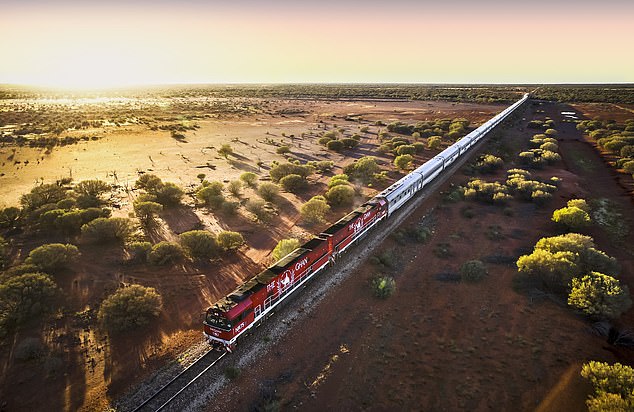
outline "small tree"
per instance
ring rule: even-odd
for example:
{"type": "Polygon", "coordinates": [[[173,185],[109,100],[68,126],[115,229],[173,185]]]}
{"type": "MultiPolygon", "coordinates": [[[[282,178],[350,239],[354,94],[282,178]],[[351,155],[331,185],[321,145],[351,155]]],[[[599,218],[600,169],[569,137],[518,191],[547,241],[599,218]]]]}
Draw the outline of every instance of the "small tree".
{"type": "Polygon", "coordinates": [[[101,196],[112,188],[110,185],[100,180],[86,180],[78,183],[73,189],[79,196],[78,201],[79,205],[83,207],[94,207],[102,203],[101,196]]]}
{"type": "Polygon", "coordinates": [[[354,189],[348,185],[339,185],[331,188],[326,192],[325,196],[329,203],[334,206],[338,206],[351,205],[354,199],[355,193],[354,189]]]}
{"type": "Polygon", "coordinates": [[[222,189],[223,185],[219,182],[212,182],[207,185],[203,187],[196,192],[196,197],[200,200],[204,202],[206,206],[213,210],[217,210],[221,207],[225,200],[225,199],[222,193],[222,189]]]}
{"type": "Polygon", "coordinates": [[[9,207],[0,209],[0,228],[11,228],[16,227],[20,219],[21,212],[19,208],[15,207],[9,207]]]}
{"type": "Polygon", "coordinates": [[[260,184],[257,190],[258,194],[266,201],[273,202],[277,196],[279,192],[279,186],[273,183],[266,182],[260,184]]]}
{"type": "Polygon", "coordinates": [[[272,252],[272,256],[273,260],[277,262],[282,258],[296,249],[301,245],[298,239],[290,238],[292,239],[284,239],[280,240],[272,252]]]}
{"type": "Polygon", "coordinates": [[[395,158],[394,163],[395,167],[399,169],[404,171],[410,169],[413,162],[413,157],[409,154],[402,154],[404,155],[400,155],[395,158]]]}
{"type": "Polygon", "coordinates": [[[228,144],[222,144],[220,148],[218,150],[218,154],[222,156],[226,159],[228,159],[228,156],[233,154],[234,152],[232,147],[228,144]]]}
{"type": "Polygon", "coordinates": [[[112,332],[120,332],[147,326],[151,321],[159,316],[162,308],[162,298],[154,288],[146,287],[139,285],[132,285],[128,287],[120,289],[102,302],[98,314],[98,318],[102,325],[108,330],[112,332]]]}
{"type": "Polygon", "coordinates": [[[585,211],[575,206],[571,206],[555,210],[552,217],[553,221],[566,227],[568,230],[575,231],[579,230],[589,225],[591,221],[589,214],[585,211]]]}
{"type": "Polygon", "coordinates": [[[372,156],[366,156],[359,159],[353,163],[349,165],[344,168],[344,173],[352,177],[358,178],[366,182],[371,180],[376,173],[379,173],[380,168],[376,161],[376,158],[372,156]]]}
{"type": "Polygon", "coordinates": [[[127,245],[127,249],[133,261],[141,262],[145,262],[147,261],[152,248],[152,243],[145,241],[138,241],[136,242],[132,242],[127,245]]]}
{"type": "Polygon", "coordinates": [[[77,247],[71,244],[66,244],[55,243],[51,244],[46,244],[36,248],[31,251],[26,261],[27,264],[32,264],[44,271],[54,271],[68,266],[76,260],[79,256],[79,251],[77,247]]]}
{"type": "Polygon", "coordinates": [[[220,247],[225,251],[230,250],[236,250],[246,242],[243,237],[240,233],[231,231],[224,231],[219,233],[217,237],[217,242],[220,247]]]}
{"type": "Polygon", "coordinates": [[[153,223],[155,220],[155,216],[163,210],[163,206],[159,203],[147,201],[135,201],[133,205],[135,213],[137,217],[143,224],[147,225],[153,223]]]}
{"type": "Polygon", "coordinates": [[[277,148],[276,153],[282,155],[287,154],[291,152],[290,147],[286,145],[284,145],[277,148]]]}
{"type": "Polygon", "coordinates": [[[20,197],[20,203],[26,211],[32,211],[44,205],[58,202],[64,199],[66,196],[67,189],[64,187],[57,184],[43,184],[33,188],[29,193],[25,194],[20,197]]]}
{"type": "Polygon", "coordinates": [[[593,272],[581,278],[573,278],[571,286],[572,288],[568,298],[568,304],[580,310],[587,315],[594,317],[614,319],[617,318],[631,307],[632,303],[627,286],[620,287],[620,282],[616,279],[598,272],[593,272]]]}
{"type": "Polygon", "coordinates": [[[182,197],[184,194],[183,190],[175,184],[170,182],[165,182],[162,186],[152,193],[156,196],[156,201],[161,204],[165,206],[169,206],[176,205],[180,204],[182,197]]]}
{"type": "Polygon", "coordinates": [[[182,247],[177,243],[167,241],[163,241],[154,245],[151,250],[148,257],[149,262],[155,265],[164,265],[177,263],[185,257],[185,253],[182,247]]]}
{"type": "Polygon", "coordinates": [[[129,219],[112,217],[114,218],[97,218],[86,224],[81,227],[82,236],[91,241],[96,242],[104,242],[117,241],[124,242],[131,236],[135,229],[133,222],[129,219]]]}
{"type": "Polygon", "coordinates": [[[298,193],[306,189],[309,183],[302,176],[295,174],[290,174],[280,179],[280,185],[287,191],[293,193],[298,193]]]}
{"type": "Polygon", "coordinates": [[[6,329],[13,323],[19,323],[24,320],[32,318],[51,311],[59,291],[56,284],[48,275],[40,273],[26,273],[9,278],[0,284],[0,337],[6,334],[6,329]]]}
{"type": "Polygon", "coordinates": [[[244,182],[247,186],[252,187],[256,187],[258,178],[256,174],[251,172],[245,172],[240,175],[240,180],[244,182]]]}
{"type": "Polygon", "coordinates": [[[191,257],[196,258],[210,258],[216,256],[219,251],[215,236],[210,232],[203,230],[194,230],[192,231],[185,232],[180,235],[180,241],[183,246],[191,257]]]}
{"type": "Polygon", "coordinates": [[[330,179],[328,183],[328,187],[331,188],[338,185],[348,185],[350,184],[348,175],[344,174],[339,174],[334,176],[330,179]]]}
{"type": "Polygon", "coordinates": [[[406,154],[412,155],[416,154],[417,151],[415,146],[413,145],[409,145],[405,144],[400,146],[396,149],[396,154],[400,156],[403,155],[408,155],[406,154]]]}
{"type": "Polygon", "coordinates": [[[330,207],[327,203],[326,199],[322,196],[317,196],[312,198],[307,202],[301,206],[300,213],[302,218],[306,223],[311,224],[316,224],[325,221],[325,217],[328,213],[330,211],[330,207]]]}
{"type": "Polygon", "coordinates": [[[145,173],[139,177],[135,183],[135,187],[140,189],[144,189],[150,193],[155,192],[163,183],[161,179],[157,175],[145,173]]]}
{"type": "Polygon", "coordinates": [[[228,183],[227,188],[228,190],[234,197],[239,198],[242,192],[242,182],[238,180],[233,180],[228,183]]]}

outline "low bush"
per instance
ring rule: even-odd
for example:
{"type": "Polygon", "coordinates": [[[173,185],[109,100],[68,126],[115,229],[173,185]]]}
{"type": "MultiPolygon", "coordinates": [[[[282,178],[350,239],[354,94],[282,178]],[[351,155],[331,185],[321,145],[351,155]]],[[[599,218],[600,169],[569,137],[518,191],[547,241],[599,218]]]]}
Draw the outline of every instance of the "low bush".
{"type": "Polygon", "coordinates": [[[337,207],[342,206],[348,206],[352,204],[354,199],[355,193],[354,188],[348,185],[339,185],[332,187],[326,192],[325,197],[328,201],[330,205],[337,207]]]}
{"type": "Polygon", "coordinates": [[[152,243],[145,241],[138,241],[136,242],[132,242],[127,245],[127,249],[129,254],[130,254],[131,260],[138,262],[147,262],[150,253],[152,248],[152,243]]]}
{"type": "Polygon", "coordinates": [[[210,232],[203,230],[194,230],[192,231],[184,232],[179,236],[181,244],[192,258],[210,258],[216,256],[219,251],[216,237],[210,232]]]}
{"type": "Polygon", "coordinates": [[[591,221],[589,214],[584,210],[575,206],[568,206],[554,211],[552,217],[552,221],[561,225],[570,231],[578,231],[588,226],[591,221]]]}
{"type": "Polygon", "coordinates": [[[274,211],[266,202],[260,199],[251,199],[246,202],[245,208],[255,216],[257,220],[264,222],[268,221],[272,218],[274,211]]]}
{"type": "Polygon", "coordinates": [[[11,326],[33,318],[52,311],[59,292],[56,284],[48,275],[40,273],[28,273],[14,276],[0,283],[0,323],[0,337],[3,337],[11,326]]]}
{"type": "Polygon", "coordinates": [[[268,202],[273,202],[277,196],[279,192],[279,186],[273,183],[266,182],[260,184],[257,191],[261,198],[268,202]]]}
{"type": "Polygon", "coordinates": [[[153,245],[148,257],[149,262],[155,265],[164,265],[177,263],[185,258],[185,253],[182,246],[177,243],[167,241],[163,241],[153,245]]]}
{"type": "Polygon", "coordinates": [[[54,244],[46,244],[34,249],[29,253],[26,263],[34,265],[44,271],[54,271],[63,268],[69,267],[80,255],[78,248],[74,245],[68,244],[52,243],[54,244]]]}
{"type": "Polygon", "coordinates": [[[124,242],[134,233],[135,229],[133,222],[129,219],[125,218],[114,218],[97,218],[81,227],[81,233],[86,239],[95,242],[111,242],[113,241],[124,242]]]}
{"type": "Polygon", "coordinates": [[[330,212],[330,207],[326,200],[323,196],[317,196],[312,198],[307,202],[301,206],[300,213],[303,221],[309,224],[316,224],[321,223],[325,220],[325,216],[330,212]]]}
{"type": "Polygon", "coordinates": [[[463,263],[460,269],[460,272],[462,280],[468,282],[477,282],[483,280],[487,276],[488,272],[485,265],[482,261],[478,260],[471,260],[463,263]]]}
{"type": "Polygon", "coordinates": [[[590,272],[589,274],[582,277],[572,279],[570,293],[568,297],[568,304],[573,307],[594,318],[600,318],[615,319],[628,310],[632,303],[627,285],[621,286],[619,280],[598,272],[590,272]]]}
{"type": "Polygon", "coordinates": [[[106,298],[102,303],[98,312],[98,318],[104,328],[112,332],[119,332],[135,329],[149,325],[151,321],[159,316],[162,308],[162,298],[154,288],[146,287],[139,285],[132,285],[121,289],[106,298]]]}
{"type": "Polygon", "coordinates": [[[240,180],[244,182],[247,186],[252,187],[256,187],[257,185],[258,178],[256,174],[251,172],[245,172],[240,175],[240,180]]]}
{"type": "Polygon", "coordinates": [[[240,233],[231,231],[223,231],[218,234],[216,240],[218,245],[225,251],[230,250],[236,250],[246,242],[243,237],[240,233]]]}
{"type": "Polygon", "coordinates": [[[280,179],[280,185],[287,191],[291,193],[298,193],[304,190],[308,187],[308,183],[306,179],[299,175],[294,174],[290,174],[280,179]]]}
{"type": "Polygon", "coordinates": [[[404,171],[409,169],[412,168],[413,161],[414,159],[412,155],[408,154],[403,154],[398,156],[397,156],[394,161],[394,165],[397,169],[402,170],[404,171]]]}
{"type": "Polygon", "coordinates": [[[388,298],[395,292],[396,288],[396,283],[393,277],[385,275],[378,275],[373,278],[371,282],[371,287],[374,295],[379,298],[384,299],[388,298]]]}

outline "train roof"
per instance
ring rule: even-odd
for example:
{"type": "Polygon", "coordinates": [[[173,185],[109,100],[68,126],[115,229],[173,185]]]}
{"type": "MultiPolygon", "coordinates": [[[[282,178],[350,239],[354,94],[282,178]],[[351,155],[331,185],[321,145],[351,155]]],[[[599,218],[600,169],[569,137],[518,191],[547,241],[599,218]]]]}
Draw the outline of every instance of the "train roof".
{"type": "Polygon", "coordinates": [[[345,227],[348,223],[357,218],[361,213],[355,209],[355,210],[351,212],[322,232],[322,234],[329,235],[333,235],[338,232],[341,228],[345,227]]]}

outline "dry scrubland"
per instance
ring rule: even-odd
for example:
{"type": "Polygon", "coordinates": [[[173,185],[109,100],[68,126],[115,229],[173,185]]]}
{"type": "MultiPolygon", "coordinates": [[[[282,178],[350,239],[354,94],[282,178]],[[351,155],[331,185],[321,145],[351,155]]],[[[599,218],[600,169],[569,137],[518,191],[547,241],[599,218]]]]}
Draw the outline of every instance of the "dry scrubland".
{"type": "Polygon", "coordinates": [[[53,409],[90,410],[102,407],[155,368],[173,359],[181,350],[200,339],[200,315],[204,309],[271,261],[270,252],[282,238],[306,239],[397,178],[402,170],[423,162],[505,106],[496,104],[389,100],[325,100],[191,96],[175,95],[166,97],[80,98],[46,98],[21,95],[1,101],[0,187],[3,282],[2,346],[2,400],[8,409],[40,408],[43,398],[53,409]],[[115,300],[123,293],[141,298],[134,310],[144,316],[117,315],[115,300]],[[324,215],[301,215],[301,207],[317,194],[327,198],[314,200],[324,215]],[[367,175],[347,166],[368,155],[376,157],[367,175]],[[289,167],[302,176],[283,179],[275,172],[289,167]],[[14,293],[28,281],[38,297],[14,293]],[[243,174],[256,174],[254,184],[243,174]],[[346,170],[351,176],[332,179],[346,170]],[[136,284],[153,289],[130,287],[136,284]]]}
{"type": "MultiPolygon", "coordinates": [[[[272,260],[271,251],[282,238],[306,239],[403,174],[405,170],[424,161],[506,106],[487,102],[515,100],[526,87],[447,88],[354,86],[274,87],[160,89],[115,97],[39,95],[37,91],[3,90],[0,102],[0,187],[1,343],[0,409],[49,409],[86,410],[102,409],[136,383],[167,363],[188,361],[185,349],[200,340],[202,311],[272,260]],[[137,300],[133,316],[117,311],[117,298],[137,300]],[[431,98],[460,101],[405,100],[431,98]]],[[[630,351],[605,341],[617,331],[621,344],[629,344],[627,331],[633,315],[624,297],[613,306],[612,316],[587,317],[582,299],[539,271],[518,273],[516,260],[531,253],[539,238],[577,231],[594,238],[594,249],[618,260],[618,271],[607,257],[600,269],[626,286],[632,285],[631,177],[627,170],[631,88],[608,92],[603,89],[545,88],[537,91],[551,98],[615,103],[531,104],[512,127],[502,132],[438,194],[417,211],[366,264],[322,301],[309,320],[296,325],[274,353],[266,353],[253,370],[228,369],[234,379],[216,403],[235,410],[297,406],[310,409],[407,408],[446,409],[533,409],[545,398],[542,408],[579,410],[590,390],[579,376],[580,364],[591,359],[631,363],[630,351]]]]}

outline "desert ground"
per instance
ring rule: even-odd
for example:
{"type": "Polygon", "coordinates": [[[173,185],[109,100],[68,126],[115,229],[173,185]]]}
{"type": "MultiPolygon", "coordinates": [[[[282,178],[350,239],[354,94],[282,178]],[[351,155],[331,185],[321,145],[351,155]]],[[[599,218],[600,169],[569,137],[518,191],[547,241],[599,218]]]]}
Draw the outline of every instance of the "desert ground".
{"type": "MultiPolygon", "coordinates": [[[[59,313],[40,324],[36,319],[18,329],[2,351],[2,408],[9,410],[41,409],[44,404],[56,410],[93,410],[103,408],[161,365],[172,362],[187,346],[201,340],[201,314],[209,306],[270,263],[270,252],[280,239],[292,237],[303,239],[328,226],[314,227],[299,224],[299,206],[313,195],[325,193],[328,178],[359,157],[375,154],[389,178],[384,185],[401,175],[391,164],[393,156],[377,153],[378,135],[393,120],[411,124],[425,120],[467,118],[473,128],[501,110],[505,105],[418,101],[365,101],[241,99],[165,100],[58,100],[24,99],[3,101],[3,136],[51,122],[65,117],[89,119],[91,123],[69,128],[59,136],[76,138],[76,143],[49,148],[3,143],[0,149],[0,203],[4,207],[17,206],[21,196],[36,185],[66,179],[76,181],[99,179],[113,185],[107,200],[114,216],[129,217],[133,201],[139,194],[133,182],[146,172],[183,187],[186,193],[182,207],[166,208],[160,215],[158,228],[144,235],[153,243],[177,239],[179,233],[194,229],[239,231],[247,244],[236,252],[212,263],[188,262],[168,268],[126,264],[126,251],[116,246],[96,246],[56,233],[41,234],[20,233],[11,237],[11,261],[16,264],[24,260],[31,249],[44,243],[78,241],[82,257],[72,269],[56,273],[55,280],[64,293],[59,313]],[[330,173],[310,176],[310,189],[299,195],[281,192],[274,219],[264,225],[241,212],[231,217],[219,216],[195,205],[194,188],[199,185],[201,172],[209,180],[230,181],[251,170],[264,180],[273,161],[284,162],[284,156],[300,161],[331,160],[336,165],[330,173]],[[157,288],[164,301],[162,315],[151,328],[111,338],[96,326],[96,311],[101,301],[123,284],[138,284],[157,288]],[[317,143],[317,138],[327,130],[337,130],[346,137],[366,127],[355,150],[336,153],[317,143]],[[15,349],[28,339],[41,342],[43,355],[25,363],[14,356],[15,349]],[[216,152],[222,144],[231,144],[234,154],[225,159],[216,152]],[[291,148],[291,154],[279,155],[276,149],[285,144],[291,148]],[[182,135],[174,137],[169,126],[183,126],[182,135]]],[[[357,205],[380,188],[358,187],[357,205]]],[[[334,222],[351,208],[333,208],[327,221],[334,222]]],[[[426,150],[414,159],[418,165],[438,151],[426,150]]],[[[239,202],[256,195],[246,188],[239,202]]]]}

